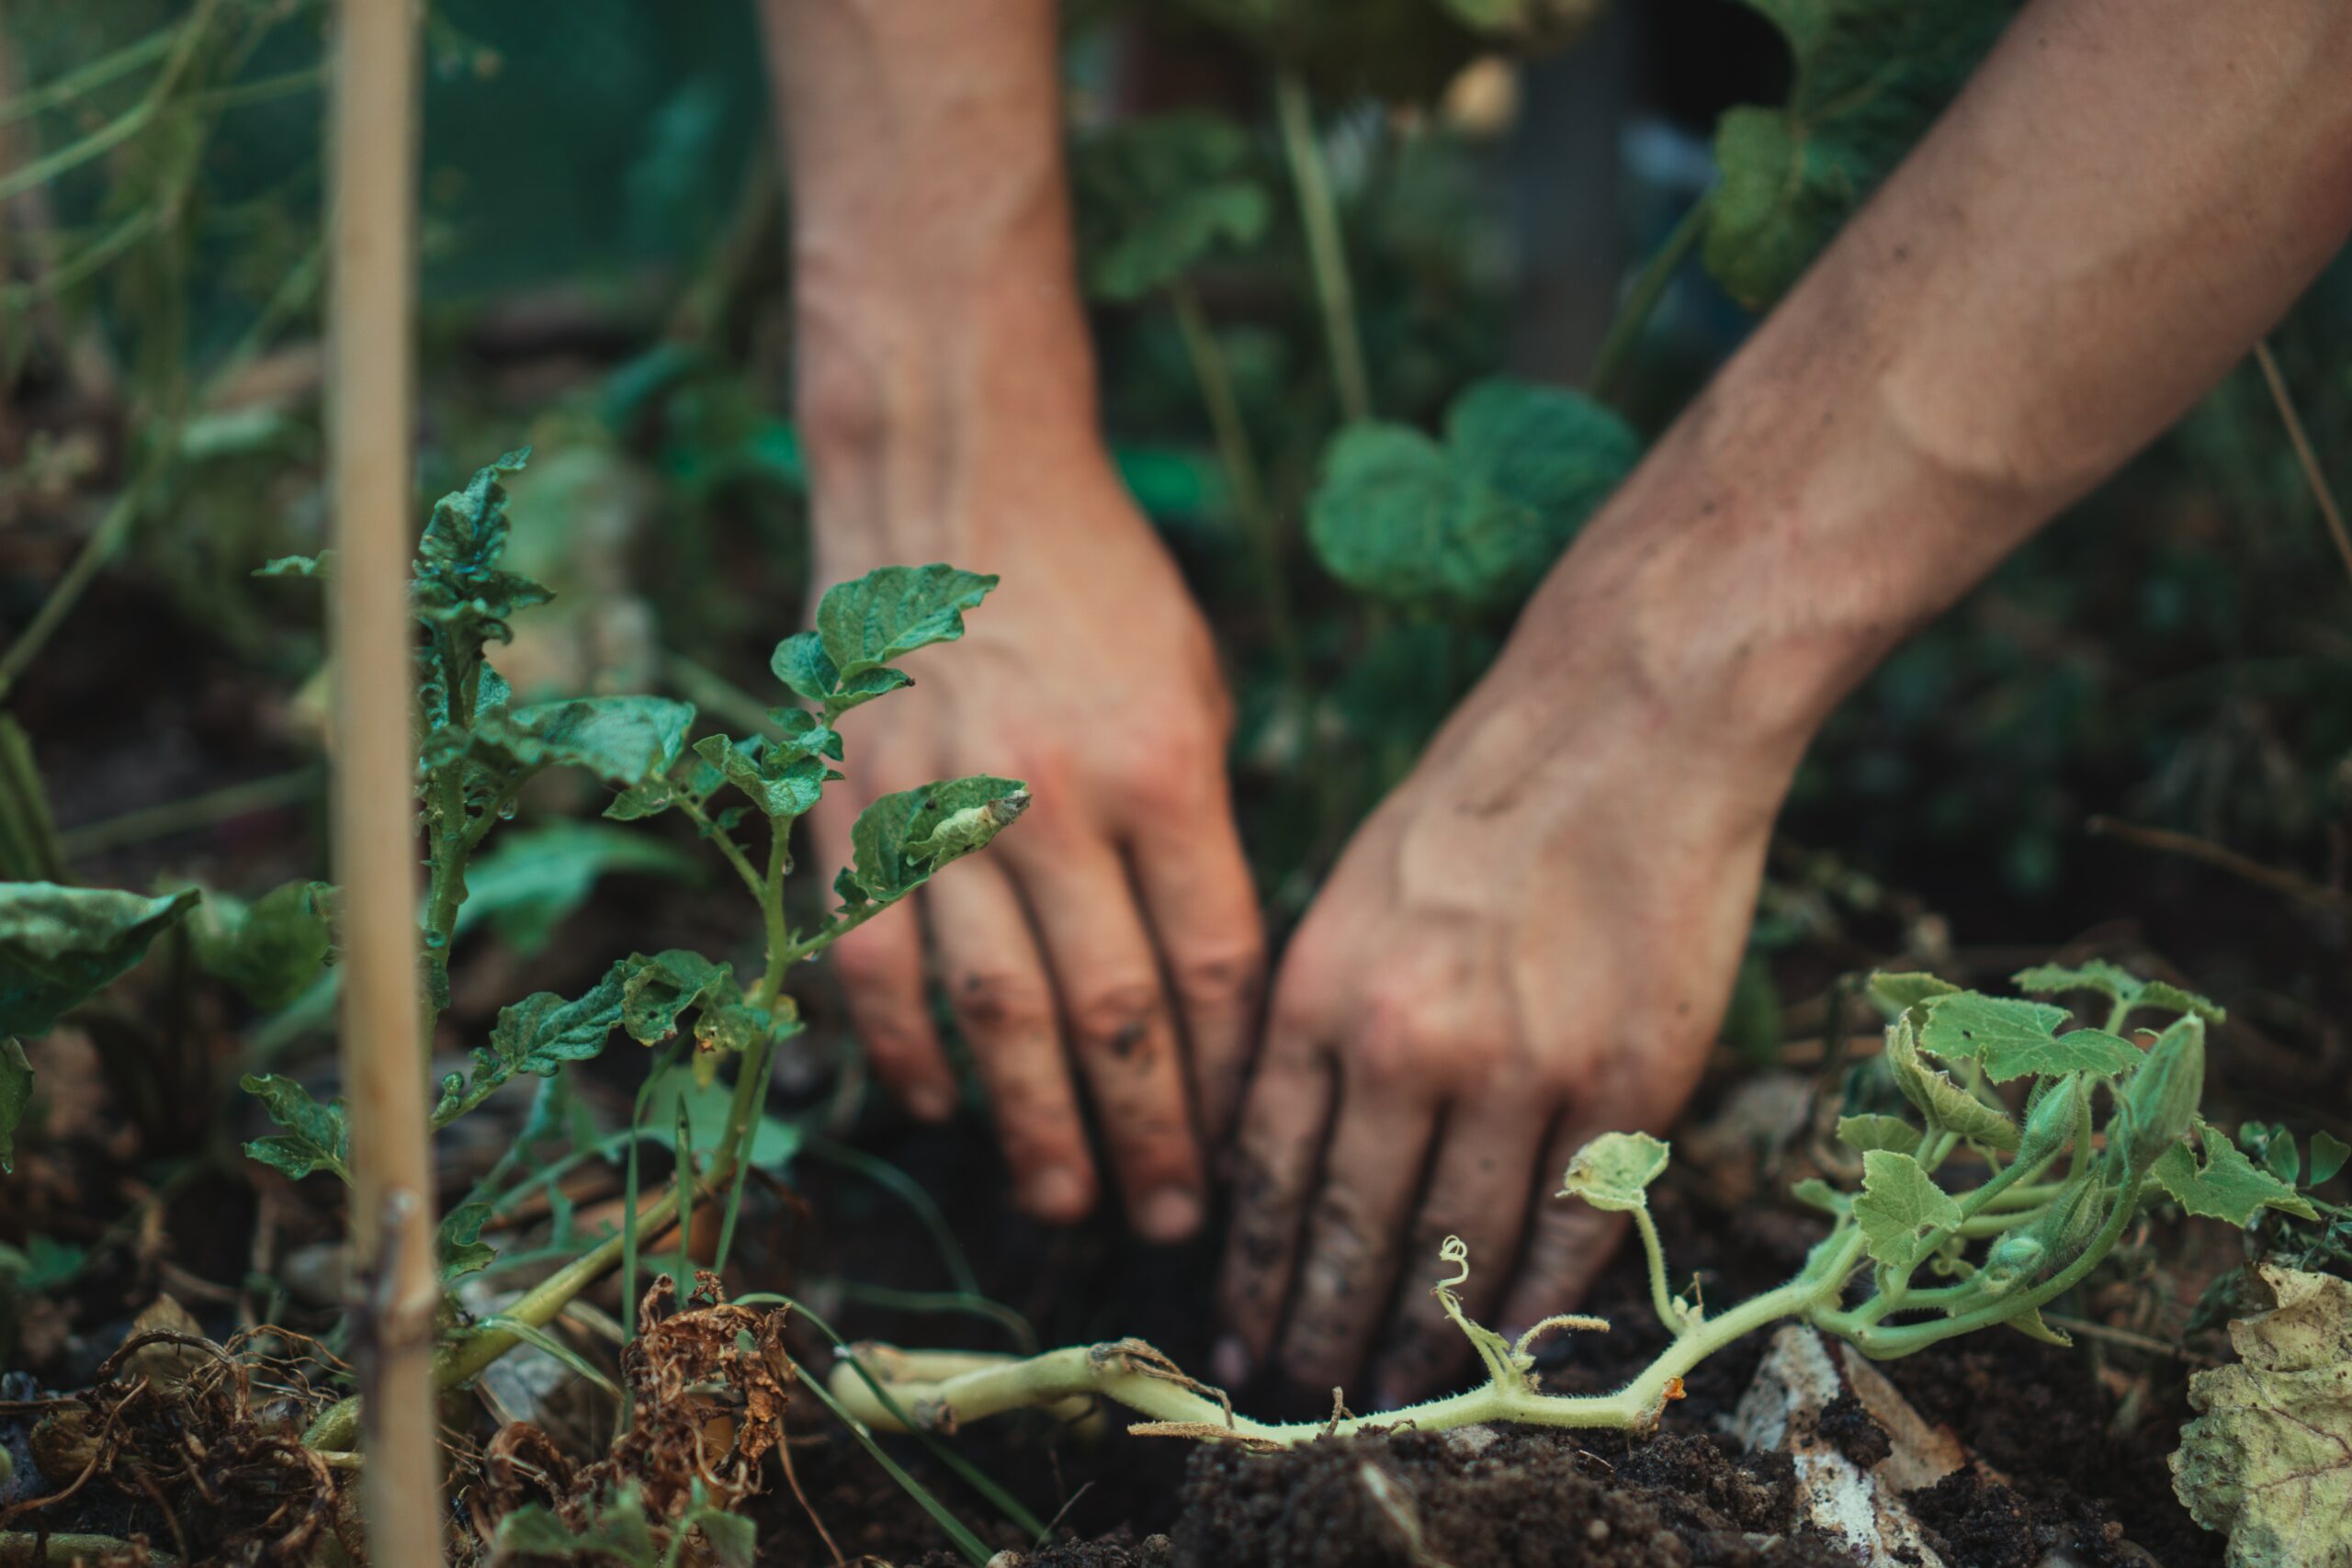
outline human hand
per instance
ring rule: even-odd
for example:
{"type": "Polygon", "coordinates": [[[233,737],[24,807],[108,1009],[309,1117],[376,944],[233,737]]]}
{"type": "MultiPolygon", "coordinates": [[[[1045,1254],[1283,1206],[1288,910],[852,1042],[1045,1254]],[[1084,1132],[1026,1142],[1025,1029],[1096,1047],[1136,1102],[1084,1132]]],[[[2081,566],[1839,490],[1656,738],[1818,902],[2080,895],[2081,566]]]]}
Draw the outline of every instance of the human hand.
{"type": "Polygon", "coordinates": [[[1745,941],[1771,822],[1794,757],[1786,746],[1752,751],[1665,705],[1631,659],[1621,621],[1590,603],[1528,614],[1577,630],[1543,647],[1521,635],[1403,784],[1357,833],[1288,949],[1275,985],[1266,1044],[1241,1122],[1233,1225],[1219,1302],[1227,1325],[1214,1375],[1235,1382],[1272,1355],[1292,1382],[1318,1393],[1351,1380],[1375,1348],[1369,1397],[1383,1408],[1426,1394],[1467,1359],[1468,1347],[1429,1291],[1443,1238],[1462,1236],[1473,1265],[1463,1304],[1509,1335],[1573,1305],[1617,1239],[1617,1217],[1551,1200],[1573,1150],[1604,1130],[1663,1129],[1696,1082],[1745,941]]]}
{"type": "MultiPolygon", "coordinates": [[[[938,534],[953,564],[1000,574],[1003,581],[953,656],[920,668],[917,685],[875,708],[849,759],[849,800],[813,819],[818,844],[830,863],[848,863],[854,811],[877,795],[964,773],[990,773],[1024,778],[1035,802],[1017,829],[923,889],[912,912],[885,914],[834,946],[854,1022],[879,1077],[920,1117],[942,1120],[954,1110],[956,1088],[926,1003],[923,934],[989,1098],[1021,1207],[1046,1221],[1070,1222],[1092,1207],[1098,1189],[1069,1063],[1084,1077],[1133,1225],[1149,1240],[1173,1241],[1195,1230],[1204,1212],[1205,1169],[1193,1108],[1212,1135],[1231,1119],[1255,1015],[1262,957],[1256,899],[1232,818],[1224,758],[1230,715],[1208,632],[1167,554],[1097,451],[1076,444],[1057,458],[990,463],[938,534]]],[[[829,526],[820,500],[817,581],[846,581],[881,563],[867,532],[829,526]]]]}

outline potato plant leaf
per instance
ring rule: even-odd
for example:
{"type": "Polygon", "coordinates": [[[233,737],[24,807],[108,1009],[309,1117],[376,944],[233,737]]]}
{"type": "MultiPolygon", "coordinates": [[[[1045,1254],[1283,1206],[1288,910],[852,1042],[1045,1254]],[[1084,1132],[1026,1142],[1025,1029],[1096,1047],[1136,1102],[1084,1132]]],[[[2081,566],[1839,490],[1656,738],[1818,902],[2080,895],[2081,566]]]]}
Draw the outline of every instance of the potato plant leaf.
{"type": "Polygon", "coordinates": [[[30,1037],[46,1032],[60,1014],[89,998],[138,963],[156,935],[186,916],[200,898],[195,888],[151,897],[119,890],[78,888],[38,882],[0,884],[0,1034],[30,1037]]]}
{"type": "Polygon", "coordinates": [[[286,883],[253,903],[217,891],[206,897],[188,923],[197,964],[264,1010],[287,1008],[315,982],[334,956],[330,913],[334,889],[324,882],[299,881],[286,883]]]}
{"type": "Polygon", "coordinates": [[[2318,1218],[2315,1209],[2290,1186],[2256,1165],[2231,1140],[2211,1125],[2199,1122],[2197,1128],[2204,1156],[2201,1165],[2185,1144],[2176,1143],[2165,1149],[2149,1169],[2149,1178],[2189,1214],[2222,1220],[2240,1227],[2250,1224],[2257,1211],[2267,1206],[2308,1220],[2318,1218]]]}
{"type": "Polygon", "coordinates": [[[1456,399],[1448,412],[1442,444],[1408,426],[1382,423],[1353,424],[1335,437],[1308,509],[1308,535],[1326,570],[1354,588],[1398,604],[1477,615],[1518,604],[1640,457],[1640,440],[1618,415],[1578,392],[1495,378],[1473,386],[1456,399]]]}
{"type": "Polygon", "coordinates": [[[1231,121],[1205,113],[1182,113],[1125,121],[1080,135],[1071,148],[1071,181],[1083,279],[1091,295],[1114,301],[1134,301],[1174,281],[1221,247],[1246,248],[1264,234],[1275,206],[1249,133],[1231,121]]]}
{"type": "Polygon", "coordinates": [[[744,794],[769,819],[789,822],[808,812],[819,803],[824,784],[842,775],[830,769],[821,756],[756,736],[736,741],[723,735],[709,735],[695,742],[695,752],[717,770],[726,783],[744,794]]]}
{"type": "Polygon", "coordinates": [[[300,1084],[277,1074],[246,1075],[241,1081],[243,1089],[260,1100],[270,1119],[285,1132],[247,1143],[243,1147],[249,1156],[297,1180],[321,1169],[330,1170],[348,1183],[349,1134],[346,1111],[340,1100],[321,1104],[300,1084]]]}
{"type": "Polygon", "coordinates": [[[323,550],[315,557],[290,555],[271,559],[252,573],[254,578],[298,578],[332,581],[335,576],[336,554],[332,550],[323,550]]]}
{"type": "Polygon", "coordinates": [[[2130,1070],[2142,1060],[2139,1049],[2121,1038],[2096,1029],[2082,1029],[2061,1034],[2056,1032],[2070,1017],[2065,1009],[2041,1003],[1969,993],[1930,1000],[1920,1039],[1923,1046],[1948,1060],[1976,1059],[1991,1080],[2001,1083],[2030,1075],[2059,1075],[2077,1071],[2111,1077],[2130,1070]]]}
{"type": "Polygon", "coordinates": [[[501,1010],[486,1044],[472,1051],[470,1079],[453,1073],[444,1078],[432,1119],[437,1128],[480,1103],[516,1074],[551,1077],[568,1063],[588,1059],[601,1053],[612,1031],[622,1023],[628,984],[639,974],[632,959],[614,964],[594,987],[576,998],[567,999],[553,992],[537,992],[501,1010]]]}
{"type": "Polygon", "coordinates": [[[445,1284],[461,1276],[487,1268],[498,1256],[495,1248],[479,1238],[494,1213],[491,1204],[480,1201],[460,1203],[442,1217],[435,1237],[440,1278],[445,1284]]]}
{"type": "Polygon", "coordinates": [[[828,722],[842,712],[911,682],[888,661],[926,646],[958,639],[964,635],[963,613],[978,606],[999,579],[937,563],[921,567],[887,566],[829,590],[819,604],[815,628],[779,643],[771,661],[774,672],[804,699],[821,704],[828,722]]]}
{"type": "Polygon", "coordinates": [[[1912,1156],[1876,1148],[1865,1153],[1863,1191],[1853,1201],[1853,1212],[1870,1257],[1891,1269],[1905,1270],[1915,1267],[1934,1249],[1939,1233],[1957,1227],[1964,1218],[1957,1201],[1940,1190],[1912,1156]]]}
{"type": "Polygon", "coordinates": [[[1574,1154],[1565,1172],[1561,1195],[1577,1195],[1595,1208],[1609,1212],[1627,1212],[1646,1207],[1645,1189],[1666,1169],[1671,1146],[1645,1133],[1608,1133],[1589,1141],[1574,1154]]]}
{"type": "Polygon", "coordinates": [[[466,901],[459,910],[456,931],[461,935],[485,922],[518,957],[529,958],[543,951],[565,920],[582,907],[600,880],[614,874],[652,875],[690,882],[700,881],[704,865],[695,856],[660,837],[569,818],[555,818],[541,826],[506,832],[468,867],[466,901]]]}
{"type": "Polygon", "coordinates": [[[1719,119],[1713,144],[1721,178],[1713,197],[1702,255],[1707,268],[1741,304],[1760,311],[1783,293],[1939,116],[2017,9],[2017,0],[1746,0],[1782,33],[1794,62],[1788,100],[1778,107],[1740,107],[1719,119]]]}
{"type": "Polygon", "coordinates": [[[2267,1310],[2231,1322],[2227,1330],[2240,1363],[2196,1371],[2189,1381],[2190,1420],[2170,1461],[2176,1494],[2201,1527],[2228,1533],[2228,1568],[2342,1568],[2352,1563],[2352,1283],[2332,1275],[2294,1271],[2265,1263],[2256,1270],[2272,1303],[2267,1310]]]}
{"type": "Polygon", "coordinates": [[[880,796],[861,812],[852,829],[854,852],[854,885],[868,900],[886,903],[905,896],[925,882],[943,866],[984,846],[1021,814],[1030,801],[1025,784],[1017,781],[978,774],[880,796]]]}
{"type": "Polygon", "coordinates": [[[621,1024],[634,1040],[650,1046],[675,1034],[679,1018],[691,1008],[731,1005],[742,1000],[729,964],[713,962],[687,950],[667,950],[656,955],[633,954],[615,969],[622,976],[621,1024]]]}
{"type": "Polygon", "coordinates": [[[578,698],[538,704],[519,709],[486,708],[477,714],[471,731],[470,752],[476,761],[497,771],[530,773],[549,765],[577,766],[615,785],[630,786],[667,770],[678,761],[696,712],[691,704],[665,698],[632,695],[578,698]]]}

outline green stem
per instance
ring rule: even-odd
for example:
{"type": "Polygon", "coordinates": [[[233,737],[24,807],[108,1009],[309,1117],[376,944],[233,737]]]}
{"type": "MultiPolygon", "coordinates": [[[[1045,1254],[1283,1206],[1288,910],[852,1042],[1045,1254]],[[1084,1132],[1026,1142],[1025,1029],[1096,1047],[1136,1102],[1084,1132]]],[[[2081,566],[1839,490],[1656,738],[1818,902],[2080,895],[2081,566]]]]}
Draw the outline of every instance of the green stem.
{"type": "Polygon", "coordinates": [[[138,520],[150,492],[159,484],[165,467],[167,444],[158,444],[131,482],[121,491],[35,615],[0,658],[0,698],[5,698],[120,547],[138,520]]]}
{"type": "Polygon", "coordinates": [[[1277,519],[1268,504],[1256,457],[1232,387],[1228,364],[1191,281],[1181,276],[1170,285],[1168,293],[1207,413],[1234,506],[1257,562],[1256,580],[1272,643],[1291,687],[1302,690],[1305,681],[1305,658],[1290,606],[1283,546],[1277,519]]]}
{"type": "Polygon", "coordinates": [[[781,964],[775,966],[778,972],[815,955],[852,931],[895,905],[896,900],[870,902],[842,915],[835,922],[785,948],[781,964]]]}
{"type": "Polygon", "coordinates": [[[0,125],[6,125],[52,108],[169,54],[181,30],[177,25],[166,27],[40,86],[25,91],[7,103],[0,104],[0,125]]]}
{"type": "Polygon", "coordinates": [[[1703,236],[1712,206],[1713,187],[1694,202],[1670,234],[1636,276],[1601,342],[1587,381],[1587,390],[1597,399],[1606,399],[1630,359],[1668,286],[1703,236]]]}
{"type": "Polygon", "coordinates": [[[1672,1292],[1660,1237],[1655,1222],[1645,1205],[1633,1210],[1634,1223],[1641,1238],[1646,1258],[1653,1306],[1662,1325],[1670,1333],[1679,1333],[1685,1326],[1684,1316],[1672,1292]]]}
{"type": "Polygon", "coordinates": [[[695,802],[681,795],[674,802],[679,809],[696,825],[702,836],[715,846],[734,870],[752,897],[765,904],[766,889],[763,880],[729,834],[716,824],[695,802]]]}
{"type": "Polygon", "coordinates": [[[59,294],[99,271],[153,231],[163,216],[161,208],[149,207],[135,212],[71,257],[26,282],[0,288],[0,301],[12,310],[20,310],[37,300],[59,294]]]}
{"type": "Polygon", "coordinates": [[[1350,424],[1370,420],[1373,411],[1369,379],[1358,328],[1340,224],[1306,89],[1296,74],[1284,71],[1275,74],[1275,96],[1283,146],[1293,175],[1317,298],[1323,319],[1335,384],[1343,416],[1350,424]]]}
{"type": "Polygon", "coordinates": [[[313,765],[251,781],[62,830],[58,837],[63,852],[74,859],[209,826],[254,812],[311,802],[320,798],[326,776],[324,768],[313,765]]]}

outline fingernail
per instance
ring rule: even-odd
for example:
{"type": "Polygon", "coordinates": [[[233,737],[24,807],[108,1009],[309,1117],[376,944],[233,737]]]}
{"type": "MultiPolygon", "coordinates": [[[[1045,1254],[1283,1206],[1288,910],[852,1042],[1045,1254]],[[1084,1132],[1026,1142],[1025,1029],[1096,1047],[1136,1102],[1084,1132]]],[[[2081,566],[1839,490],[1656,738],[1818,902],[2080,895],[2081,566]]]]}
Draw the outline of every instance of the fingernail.
{"type": "Polygon", "coordinates": [[[932,1122],[944,1122],[952,1116],[956,1107],[954,1091],[936,1085],[922,1085],[910,1091],[906,1101],[910,1113],[920,1120],[932,1122]]]}
{"type": "Polygon", "coordinates": [[[1246,1383],[1249,1380],[1250,1358],[1245,1345],[1235,1336],[1227,1336],[1218,1339],[1213,1347],[1210,1359],[1211,1373],[1219,1385],[1230,1388],[1246,1383]]]}
{"type": "Polygon", "coordinates": [[[1091,1204],[1088,1185],[1082,1175],[1072,1168],[1057,1166],[1037,1171],[1026,1183],[1024,1205],[1033,1214],[1053,1223],[1068,1223],[1080,1217],[1091,1204]]]}
{"type": "Polygon", "coordinates": [[[1138,1205],[1136,1223],[1137,1231],[1148,1240],[1164,1243],[1182,1240],[1193,1233],[1201,1223],[1204,1209],[1198,1196],[1185,1188],[1170,1187],[1152,1193],[1138,1205]]]}

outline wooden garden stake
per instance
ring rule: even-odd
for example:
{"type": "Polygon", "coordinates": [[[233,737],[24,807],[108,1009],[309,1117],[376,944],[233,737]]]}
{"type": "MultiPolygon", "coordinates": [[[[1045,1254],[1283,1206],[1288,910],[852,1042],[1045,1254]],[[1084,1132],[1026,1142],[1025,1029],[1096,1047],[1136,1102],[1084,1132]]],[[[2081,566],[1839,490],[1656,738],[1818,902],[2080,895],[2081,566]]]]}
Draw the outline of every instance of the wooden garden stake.
{"type": "Polygon", "coordinates": [[[432,1330],[437,1300],[426,1108],[426,1066],[420,1038],[412,739],[412,630],[408,600],[418,73],[413,0],[339,0],[330,121],[331,173],[329,434],[333,516],[339,560],[331,592],[336,746],[332,791],[334,870],[342,890],[345,953],[341,1049],[351,1124],[352,1235],[367,1461],[362,1494],[371,1561],[401,1566],[443,1562],[440,1491],[431,1379],[432,1330]]]}

